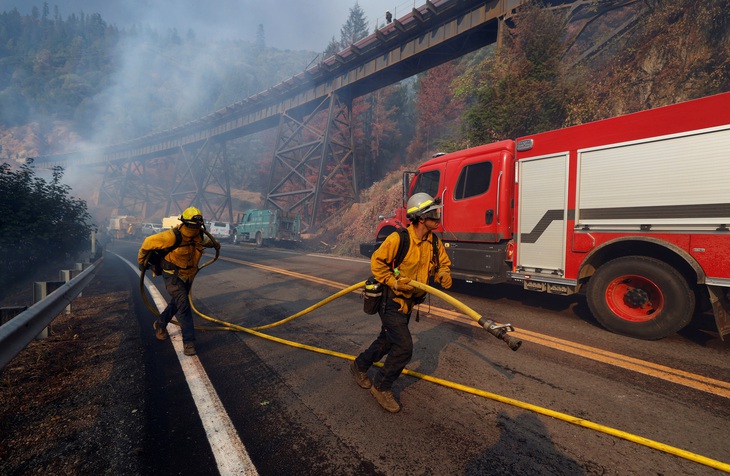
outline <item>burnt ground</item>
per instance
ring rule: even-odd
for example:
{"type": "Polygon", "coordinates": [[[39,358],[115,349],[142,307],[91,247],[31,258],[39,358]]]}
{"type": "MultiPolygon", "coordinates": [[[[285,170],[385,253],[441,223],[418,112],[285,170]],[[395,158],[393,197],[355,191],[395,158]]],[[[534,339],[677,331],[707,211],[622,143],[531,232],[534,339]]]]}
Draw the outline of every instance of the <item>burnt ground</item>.
{"type": "MultiPolygon", "coordinates": [[[[132,475],[144,473],[143,447],[145,410],[143,349],[136,320],[129,312],[131,304],[130,290],[115,282],[109,266],[103,266],[79,298],[73,301],[71,315],[61,314],[52,322],[48,339],[33,341],[0,372],[0,475],[63,475],[96,474],[132,475]]],[[[3,298],[2,306],[31,305],[32,281],[56,280],[60,266],[49,266],[24,282],[19,283],[3,298]]]]}

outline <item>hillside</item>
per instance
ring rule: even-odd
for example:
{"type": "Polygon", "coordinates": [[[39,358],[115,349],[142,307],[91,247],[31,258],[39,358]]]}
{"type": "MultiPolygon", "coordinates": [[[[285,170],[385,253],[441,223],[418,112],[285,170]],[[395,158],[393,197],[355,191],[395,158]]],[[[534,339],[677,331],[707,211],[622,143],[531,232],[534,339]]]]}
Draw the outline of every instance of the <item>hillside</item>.
{"type": "MultiPolygon", "coordinates": [[[[387,214],[399,205],[401,170],[412,169],[436,151],[447,151],[618,115],[730,90],[730,1],[580,0],[524,8],[511,22],[500,51],[486,48],[355,101],[353,105],[353,129],[361,202],[333,216],[320,231],[320,239],[336,253],[357,254],[359,242],[371,240],[378,215],[387,214]]],[[[113,143],[177,125],[243,98],[302,70],[312,56],[305,52],[282,52],[256,44],[228,43],[210,47],[190,38],[121,31],[105,24],[102,18],[68,19],[65,26],[76,28],[101,26],[82,43],[66,37],[40,35],[49,26],[3,13],[0,24],[25,22],[26,40],[37,33],[37,43],[7,40],[9,28],[0,29],[0,43],[6,55],[0,77],[0,161],[56,153],[83,146],[86,142],[113,143]],[[68,56],[70,47],[76,47],[82,56],[68,56]],[[92,55],[93,62],[69,60],[92,55]],[[126,47],[104,49],[109,45],[126,47]]],[[[270,167],[275,132],[271,131],[227,143],[235,207],[259,206],[270,167]]],[[[92,207],[96,197],[85,197],[92,207]]]]}
{"type": "MultiPolygon", "coordinates": [[[[551,9],[556,17],[546,20],[544,13],[528,9],[523,18],[517,18],[503,51],[467,69],[464,76],[477,76],[476,84],[488,77],[492,82],[485,89],[511,78],[512,86],[504,92],[504,103],[514,104],[533,115],[543,107],[541,103],[529,103],[533,98],[513,85],[524,82],[527,70],[523,60],[530,55],[530,47],[545,47],[550,43],[539,33],[557,27],[562,33],[553,53],[558,58],[549,88],[559,92],[565,111],[562,122],[553,122],[555,126],[525,130],[523,122],[514,130],[503,130],[482,141],[467,140],[458,143],[456,148],[472,146],[485,141],[504,139],[662,106],[730,90],[730,2],[726,0],[710,0],[703,2],[681,0],[674,2],[651,1],[569,2],[569,8],[551,9]],[[594,8],[595,3],[604,3],[606,7],[599,16],[594,8]],[[485,73],[487,66],[498,72],[485,73]],[[519,73],[510,74],[513,66],[519,73]]],[[[372,241],[379,215],[386,215],[401,204],[401,170],[394,171],[362,192],[361,202],[327,225],[323,233],[330,242],[338,243],[334,249],[336,253],[358,255],[359,243],[372,241]]],[[[490,123],[479,123],[483,130],[496,130],[504,119],[490,123]]],[[[424,159],[414,158],[407,168],[413,170],[424,159]]],[[[454,83],[454,89],[463,88],[463,79],[454,83]]],[[[529,86],[542,91],[539,83],[533,81],[529,86]]],[[[497,102],[483,103],[484,108],[495,107],[497,102]]],[[[478,90],[472,103],[480,103],[478,90]]],[[[468,109],[463,117],[470,117],[468,109]]],[[[513,114],[519,117],[523,110],[513,114]]]]}

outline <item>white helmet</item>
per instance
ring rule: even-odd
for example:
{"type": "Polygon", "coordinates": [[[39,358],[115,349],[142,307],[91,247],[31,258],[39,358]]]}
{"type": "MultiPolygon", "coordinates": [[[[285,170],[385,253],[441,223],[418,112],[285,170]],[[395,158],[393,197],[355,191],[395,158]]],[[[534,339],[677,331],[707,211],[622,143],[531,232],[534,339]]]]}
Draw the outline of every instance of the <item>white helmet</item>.
{"type": "Polygon", "coordinates": [[[406,210],[408,219],[424,218],[441,219],[441,210],[442,206],[440,198],[433,199],[431,196],[425,193],[420,192],[411,196],[408,200],[406,210]]]}

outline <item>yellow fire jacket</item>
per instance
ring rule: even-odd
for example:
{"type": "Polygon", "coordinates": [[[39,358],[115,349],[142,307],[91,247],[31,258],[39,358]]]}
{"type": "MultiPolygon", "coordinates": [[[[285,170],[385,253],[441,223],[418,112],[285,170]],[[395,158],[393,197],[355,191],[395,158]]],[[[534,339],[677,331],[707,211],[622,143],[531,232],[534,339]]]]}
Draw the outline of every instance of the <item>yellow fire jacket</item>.
{"type": "MultiPolygon", "coordinates": [[[[180,224],[177,228],[181,231],[182,239],[179,246],[165,257],[166,260],[178,267],[177,273],[180,278],[186,281],[196,274],[198,264],[204,252],[204,248],[213,248],[215,245],[206,234],[201,237],[200,230],[190,228],[180,224]]],[[[138,253],[138,264],[143,265],[149,252],[170,247],[175,243],[175,232],[171,229],[159,233],[148,236],[143,242],[138,253]]],[[[164,272],[172,274],[176,271],[170,270],[163,270],[164,272]]]]}
{"type": "MultiPolygon", "coordinates": [[[[401,305],[399,311],[408,314],[411,310],[406,299],[422,297],[424,292],[416,289],[412,292],[405,292],[396,289],[396,277],[390,265],[395,259],[400,242],[400,236],[399,232],[392,232],[373,254],[371,258],[371,271],[376,280],[390,287],[397,296],[393,299],[401,305]]],[[[400,276],[409,278],[428,285],[428,277],[434,275],[437,266],[433,261],[433,251],[432,236],[430,232],[421,240],[415,235],[412,225],[408,229],[410,245],[407,253],[398,267],[400,276]]],[[[438,240],[438,270],[449,270],[451,263],[441,240],[438,240]]]]}

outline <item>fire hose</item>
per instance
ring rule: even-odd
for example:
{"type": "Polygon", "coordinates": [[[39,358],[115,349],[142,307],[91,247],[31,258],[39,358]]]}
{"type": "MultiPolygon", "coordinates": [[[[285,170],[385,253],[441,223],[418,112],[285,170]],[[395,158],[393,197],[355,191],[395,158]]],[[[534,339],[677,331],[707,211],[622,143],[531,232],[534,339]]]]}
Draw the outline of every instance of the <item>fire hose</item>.
{"type": "MultiPolygon", "coordinates": [[[[511,324],[500,324],[486,318],[456,299],[437,289],[413,280],[410,284],[417,288],[432,294],[452,304],[474,320],[488,332],[495,337],[504,341],[514,352],[520,348],[522,341],[509,335],[514,329],[511,324]]],[[[213,318],[202,313],[194,306],[191,292],[189,296],[191,307],[196,314],[209,321],[221,324],[222,328],[200,327],[195,329],[210,330],[216,330],[259,331],[275,327],[291,321],[315,310],[343,296],[362,288],[366,285],[366,281],[361,281],[346,288],[297,313],[271,324],[256,327],[248,328],[213,318]]],[[[143,274],[141,274],[140,285],[144,300],[148,307],[152,309],[155,315],[159,315],[158,311],[152,307],[146,297],[143,285],[143,274]]],[[[173,324],[179,325],[176,321],[172,321],[173,324]]],[[[215,259],[205,264],[211,264],[215,259]]]]}
{"type": "MultiPolygon", "coordinates": [[[[495,337],[503,341],[514,351],[518,350],[523,342],[509,335],[514,329],[511,324],[500,324],[481,315],[458,300],[439,290],[425,284],[413,280],[409,283],[416,288],[438,297],[452,305],[474,320],[488,332],[495,337]]],[[[255,331],[266,329],[280,325],[302,316],[329,303],[336,299],[366,286],[366,281],[362,281],[342,290],[307,308],[293,315],[271,324],[252,328],[249,329],[255,331]]],[[[222,328],[203,327],[195,329],[212,330],[241,330],[246,329],[224,321],[220,321],[200,313],[195,307],[192,300],[192,291],[189,295],[190,304],[194,312],[207,320],[221,324],[222,328]]],[[[159,311],[149,302],[144,286],[145,272],[140,272],[140,292],[146,306],[154,315],[159,316],[159,311]]],[[[198,272],[218,259],[220,252],[220,247],[218,247],[214,258],[198,268],[195,275],[191,279],[191,284],[198,272]]],[[[215,243],[214,237],[203,227],[203,232],[215,243]]],[[[148,255],[143,262],[144,271],[147,270],[148,255]]],[[[179,325],[177,321],[172,321],[174,325],[179,325]]]]}
{"type": "MultiPolygon", "coordinates": [[[[730,472],[729,464],[636,435],[566,414],[535,405],[410,370],[404,369],[403,374],[506,404],[619,438],[691,461],[726,472],[730,472]]],[[[343,353],[291,341],[260,332],[260,331],[278,326],[300,317],[341,297],[366,286],[366,280],[352,285],[293,315],[267,325],[249,328],[213,318],[202,313],[194,306],[191,291],[189,298],[192,310],[204,319],[221,325],[221,327],[195,327],[204,330],[225,330],[245,332],[265,339],[305,350],[353,361],[354,356],[343,353]]],[[[492,335],[506,343],[514,352],[520,347],[521,341],[508,335],[514,328],[509,324],[499,324],[480,315],[464,304],[443,292],[427,285],[412,280],[409,284],[436,296],[453,305],[474,320],[492,335]]],[[[154,309],[147,300],[143,285],[144,271],[140,275],[140,284],[144,301],[150,309],[154,309]]],[[[218,249],[215,258],[199,268],[198,271],[218,259],[218,249]]],[[[381,367],[383,362],[375,362],[375,366],[381,367]]],[[[157,311],[153,310],[154,314],[159,315],[157,311]]],[[[176,321],[171,322],[179,326],[176,321]]]]}

